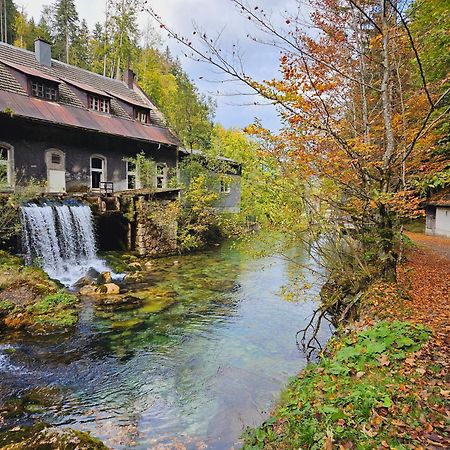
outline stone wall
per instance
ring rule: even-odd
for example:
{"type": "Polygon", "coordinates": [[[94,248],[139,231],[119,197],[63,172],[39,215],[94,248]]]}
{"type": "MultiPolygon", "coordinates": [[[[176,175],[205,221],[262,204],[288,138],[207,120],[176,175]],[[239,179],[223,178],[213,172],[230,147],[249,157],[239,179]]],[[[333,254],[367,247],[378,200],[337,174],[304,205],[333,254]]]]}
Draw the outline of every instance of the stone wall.
{"type": "Polygon", "coordinates": [[[141,255],[153,256],[174,253],[177,249],[177,231],[176,210],[177,206],[173,200],[166,199],[158,200],[148,200],[141,196],[136,202],[136,223],[135,227],[136,231],[135,246],[135,250],[141,255]]]}

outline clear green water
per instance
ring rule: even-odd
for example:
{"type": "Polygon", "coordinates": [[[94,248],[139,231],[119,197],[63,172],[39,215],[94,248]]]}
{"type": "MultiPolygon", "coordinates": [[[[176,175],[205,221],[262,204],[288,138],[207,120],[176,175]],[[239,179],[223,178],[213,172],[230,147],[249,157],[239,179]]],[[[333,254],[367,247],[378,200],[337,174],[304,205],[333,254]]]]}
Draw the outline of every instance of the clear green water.
{"type": "MultiPolygon", "coordinates": [[[[79,327],[69,336],[17,338],[7,337],[0,341],[0,394],[19,398],[34,388],[42,389],[47,399],[46,407],[31,405],[26,416],[28,422],[40,420],[90,431],[115,449],[182,448],[226,449],[239,446],[239,437],[245,427],[260,424],[272,407],[289,377],[295,374],[307,363],[295,345],[295,332],[306,323],[316,305],[314,300],[319,290],[319,281],[309,275],[312,288],[305,293],[305,300],[299,303],[286,302],[281,298],[280,289],[291,282],[291,276],[300,269],[293,262],[276,256],[260,258],[250,257],[239,250],[224,248],[188,256],[155,260],[147,283],[135,286],[130,290],[145,299],[144,306],[136,310],[113,312],[99,309],[89,303],[84,307],[79,327]],[[11,346],[15,351],[5,351],[11,346]]],[[[299,251],[289,254],[295,261],[311,264],[304,252],[299,251]]],[[[325,342],[331,332],[325,327],[320,334],[320,340],[325,342]]]]}

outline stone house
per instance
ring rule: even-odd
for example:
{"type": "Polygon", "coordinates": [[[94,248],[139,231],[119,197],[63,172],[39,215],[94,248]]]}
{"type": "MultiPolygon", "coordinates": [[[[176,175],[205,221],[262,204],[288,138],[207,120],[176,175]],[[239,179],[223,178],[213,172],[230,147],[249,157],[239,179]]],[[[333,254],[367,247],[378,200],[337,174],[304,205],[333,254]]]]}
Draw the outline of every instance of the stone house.
{"type": "Polygon", "coordinates": [[[12,190],[29,179],[45,181],[47,192],[77,192],[124,191],[139,187],[135,168],[129,160],[141,152],[156,162],[155,188],[160,189],[167,188],[169,175],[176,172],[178,161],[178,139],[165,124],[163,116],[138,85],[131,70],[126,71],[123,80],[112,79],[51,59],[51,45],[43,40],[36,40],[35,53],[0,42],[0,175],[4,189],[12,190]]]}

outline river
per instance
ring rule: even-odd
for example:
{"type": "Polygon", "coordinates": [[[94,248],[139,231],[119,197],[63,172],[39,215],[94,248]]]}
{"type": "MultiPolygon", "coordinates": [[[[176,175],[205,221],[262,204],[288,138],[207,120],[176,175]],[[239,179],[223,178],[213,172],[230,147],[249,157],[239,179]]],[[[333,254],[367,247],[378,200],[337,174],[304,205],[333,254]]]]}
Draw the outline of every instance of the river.
{"type": "MultiPolygon", "coordinates": [[[[65,335],[17,337],[9,334],[0,338],[0,393],[4,398],[39,397],[39,401],[28,400],[26,414],[17,416],[17,424],[30,423],[39,420],[89,431],[114,449],[150,449],[196,448],[226,449],[239,447],[239,438],[246,426],[259,425],[274,405],[282,388],[306,364],[305,357],[296,347],[295,332],[306,324],[316,306],[320,284],[313,274],[304,273],[312,288],[304,289],[301,302],[286,301],[282,292],[296,281],[294,276],[302,270],[296,263],[314,265],[304,250],[289,251],[290,260],[278,255],[256,257],[229,245],[217,249],[191,255],[158,259],[148,266],[149,277],[144,285],[133,285],[129,290],[146,295],[148,300],[140,309],[119,311],[100,309],[86,300],[75,332],[65,335]]],[[[331,333],[325,325],[319,334],[319,340],[325,342],[331,333]]]]}

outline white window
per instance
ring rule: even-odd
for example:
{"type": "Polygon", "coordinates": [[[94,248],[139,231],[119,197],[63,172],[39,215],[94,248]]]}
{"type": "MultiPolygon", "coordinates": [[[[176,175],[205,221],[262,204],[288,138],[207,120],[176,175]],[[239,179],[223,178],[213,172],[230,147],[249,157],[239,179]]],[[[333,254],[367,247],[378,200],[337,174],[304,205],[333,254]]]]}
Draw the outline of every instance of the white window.
{"type": "Polygon", "coordinates": [[[149,113],[147,110],[143,109],[137,109],[136,107],[135,112],[135,119],[144,124],[150,123],[149,122],[149,113]]]}
{"type": "Polygon", "coordinates": [[[12,186],[13,178],[12,148],[10,148],[5,145],[0,144],[0,188],[8,187],[12,186]]]}
{"type": "Polygon", "coordinates": [[[100,96],[94,95],[90,95],[89,98],[89,109],[93,109],[91,110],[107,113],[111,112],[110,111],[110,104],[109,99],[100,96]]]}
{"type": "Polygon", "coordinates": [[[156,188],[159,189],[166,188],[167,186],[167,169],[166,165],[162,163],[158,163],[157,165],[156,163],[156,188]]]}
{"type": "Polygon", "coordinates": [[[230,183],[224,180],[221,180],[220,183],[220,193],[222,193],[227,194],[231,192],[231,188],[230,183]]]}
{"type": "Polygon", "coordinates": [[[106,174],[106,161],[104,157],[98,156],[91,156],[91,189],[96,190],[100,189],[101,183],[105,182],[106,174]]]}
{"type": "Polygon", "coordinates": [[[128,161],[126,162],[127,166],[127,189],[138,189],[137,180],[137,174],[136,165],[134,161],[128,161]]]}

